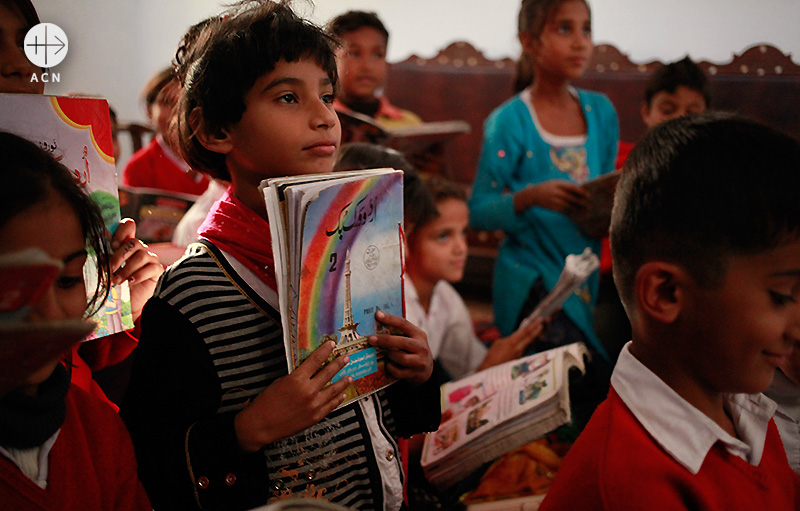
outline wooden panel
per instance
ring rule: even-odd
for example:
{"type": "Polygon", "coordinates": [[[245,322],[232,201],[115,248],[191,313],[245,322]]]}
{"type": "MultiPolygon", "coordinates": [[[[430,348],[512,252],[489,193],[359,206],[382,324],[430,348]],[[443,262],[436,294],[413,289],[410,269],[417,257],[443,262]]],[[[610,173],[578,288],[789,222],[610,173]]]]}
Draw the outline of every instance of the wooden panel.
{"type": "MultiPolygon", "coordinates": [[[[473,182],[483,135],[483,122],[492,110],[511,96],[515,65],[513,59],[490,60],[467,42],[454,42],[429,60],[415,56],[391,65],[386,92],[395,104],[416,112],[426,121],[462,119],[470,123],[472,131],[454,141],[449,149],[451,161],[447,177],[466,184],[473,182]]],[[[736,111],[785,131],[800,139],[800,66],[779,50],[769,45],[755,45],[726,63],[699,62],[700,66],[709,74],[713,89],[713,108],[736,111]]],[[[657,61],[637,64],[612,45],[598,45],[586,72],[574,85],[607,94],[616,107],[620,120],[620,133],[623,140],[634,141],[640,138],[646,128],[640,118],[640,107],[649,74],[661,64],[657,61]]]]}

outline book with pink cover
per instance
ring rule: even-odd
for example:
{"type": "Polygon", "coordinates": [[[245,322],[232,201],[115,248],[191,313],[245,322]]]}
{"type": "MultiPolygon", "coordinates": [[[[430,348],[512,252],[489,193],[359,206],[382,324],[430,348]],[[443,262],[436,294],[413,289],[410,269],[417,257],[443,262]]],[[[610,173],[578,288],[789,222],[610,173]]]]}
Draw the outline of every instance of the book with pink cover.
{"type": "MultiPolygon", "coordinates": [[[[108,105],[105,99],[51,96],[28,94],[0,94],[0,130],[14,133],[35,143],[68,168],[75,180],[100,206],[107,227],[111,233],[119,225],[120,213],[108,105]]],[[[128,285],[113,286],[102,308],[93,319],[97,322],[97,329],[88,337],[95,338],[133,328],[130,306],[128,285]]],[[[97,274],[96,267],[90,257],[84,270],[87,290],[95,289],[97,274]]]]}

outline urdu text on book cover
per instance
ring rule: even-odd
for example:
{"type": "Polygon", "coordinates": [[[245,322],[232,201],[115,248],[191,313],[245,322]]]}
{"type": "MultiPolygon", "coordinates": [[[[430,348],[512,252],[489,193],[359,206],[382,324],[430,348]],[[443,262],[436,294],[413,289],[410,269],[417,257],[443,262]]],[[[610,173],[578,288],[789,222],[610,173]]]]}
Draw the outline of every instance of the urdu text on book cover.
{"type": "MultiPolygon", "coordinates": [[[[0,129],[18,135],[35,143],[68,168],[75,180],[99,206],[109,232],[113,232],[120,223],[120,211],[108,103],[104,99],[50,96],[30,94],[0,94],[0,129]]],[[[112,286],[102,309],[92,318],[99,324],[89,339],[103,336],[132,328],[133,324],[130,307],[128,285],[112,286]]],[[[84,271],[87,291],[93,289],[98,275],[93,261],[87,261],[84,271]]]]}
{"type": "Polygon", "coordinates": [[[342,173],[341,177],[296,186],[305,189],[299,193],[290,186],[283,190],[286,197],[286,213],[296,215],[297,222],[289,221],[287,234],[296,241],[286,240],[289,253],[289,296],[296,297],[290,305],[291,327],[296,327],[288,353],[291,371],[324,342],[332,340],[337,344],[333,356],[349,356],[349,363],[334,377],[334,381],[348,375],[354,379],[346,391],[348,401],[375,391],[393,382],[384,369],[384,353],[368,344],[367,337],[385,328],[375,320],[375,313],[380,310],[393,315],[403,316],[401,227],[403,218],[402,172],[390,170],[342,173]]]}

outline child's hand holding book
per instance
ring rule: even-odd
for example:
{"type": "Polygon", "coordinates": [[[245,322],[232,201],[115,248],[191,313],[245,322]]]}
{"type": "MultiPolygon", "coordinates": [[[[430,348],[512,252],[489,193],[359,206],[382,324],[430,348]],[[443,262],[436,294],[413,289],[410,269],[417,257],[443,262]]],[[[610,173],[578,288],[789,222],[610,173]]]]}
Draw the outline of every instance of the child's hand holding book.
{"type": "Polygon", "coordinates": [[[275,381],[260,393],[249,406],[240,412],[235,419],[235,430],[241,449],[246,452],[254,452],[266,445],[299,432],[317,423],[340,405],[345,399],[344,391],[353,379],[347,376],[331,384],[332,379],[349,361],[347,356],[336,357],[331,362],[327,363],[335,345],[332,341],[321,345],[291,373],[275,381]]]}
{"type": "Polygon", "coordinates": [[[378,310],[375,315],[376,320],[395,331],[399,331],[399,334],[375,334],[369,337],[368,341],[370,345],[383,348],[386,355],[386,368],[388,373],[396,378],[405,380],[416,386],[423,384],[430,378],[433,370],[433,358],[429,348],[425,332],[402,317],[392,315],[378,310]]]}
{"type": "Polygon", "coordinates": [[[501,338],[494,341],[490,346],[485,358],[476,371],[481,371],[499,364],[522,357],[529,345],[535,342],[544,330],[544,325],[546,318],[538,317],[521,326],[513,333],[507,337],[501,338]]]}

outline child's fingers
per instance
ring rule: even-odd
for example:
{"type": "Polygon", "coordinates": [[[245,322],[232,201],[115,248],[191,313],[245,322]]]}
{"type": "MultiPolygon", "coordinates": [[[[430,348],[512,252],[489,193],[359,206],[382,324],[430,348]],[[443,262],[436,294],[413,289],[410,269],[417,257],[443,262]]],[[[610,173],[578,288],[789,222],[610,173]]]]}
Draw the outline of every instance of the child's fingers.
{"type": "Polygon", "coordinates": [[[376,320],[388,326],[397,328],[409,337],[420,337],[420,335],[425,336],[424,331],[419,328],[415,325],[402,317],[393,315],[380,310],[375,313],[376,320]]]}
{"type": "MultiPolygon", "coordinates": [[[[330,382],[337,373],[346,366],[349,361],[349,356],[339,356],[322,367],[311,377],[312,381],[318,382],[322,386],[323,386],[330,382]]],[[[341,379],[348,380],[353,381],[349,376],[341,379]]]]}
{"type": "Polygon", "coordinates": [[[374,334],[369,337],[368,341],[370,345],[381,348],[388,352],[400,350],[404,352],[412,352],[417,350],[418,341],[410,337],[400,335],[382,334],[374,334]]]}
{"type": "Polygon", "coordinates": [[[118,271],[129,258],[140,248],[147,249],[146,245],[136,238],[131,237],[116,243],[118,248],[114,249],[111,255],[110,262],[112,272],[118,271]]]}
{"type": "MultiPolygon", "coordinates": [[[[296,369],[293,374],[297,376],[302,377],[309,380],[319,372],[326,369],[323,367],[332,353],[336,344],[332,341],[327,341],[315,349],[296,369]]],[[[335,366],[340,365],[343,367],[342,356],[328,365],[328,373],[331,365],[335,366]]],[[[335,372],[329,377],[332,378],[335,372]]]]}
{"type": "MultiPolygon", "coordinates": [[[[164,269],[157,255],[147,250],[147,246],[138,240],[131,240],[134,249],[120,256],[125,257],[123,266],[117,268],[114,273],[114,283],[119,284],[127,280],[131,283],[142,282],[149,279],[156,280],[162,274],[164,269]]],[[[129,245],[126,243],[125,248],[129,245]]]]}
{"type": "Polygon", "coordinates": [[[330,355],[335,347],[335,343],[332,341],[327,341],[315,349],[297,368],[294,372],[305,372],[309,373],[309,378],[319,370],[330,355]]]}
{"type": "Polygon", "coordinates": [[[111,239],[111,247],[113,251],[118,250],[128,239],[135,238],[136,234],[136,225],[134,220],[130,218],[126,218],[121,220],[111,239]]]}

